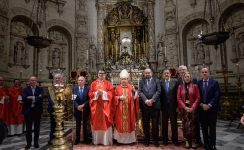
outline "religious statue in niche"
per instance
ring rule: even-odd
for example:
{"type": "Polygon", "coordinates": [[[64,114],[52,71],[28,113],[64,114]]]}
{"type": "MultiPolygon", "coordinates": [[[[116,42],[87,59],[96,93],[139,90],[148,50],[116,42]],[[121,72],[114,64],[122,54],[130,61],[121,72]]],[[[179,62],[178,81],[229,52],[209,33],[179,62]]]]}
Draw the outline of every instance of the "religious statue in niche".
{"type": "Polygon", "coordinates": [[[238,48],[240,56],[240,57],[244,57],[244,32],[243,32],[239,34],[238,37],[238,48]]]}
{"type": "Polygon", "coordinates": [[[165,58],[166,60],[165,47],[163,41],[161,41],[157,43],[159,44],[157,46],[158,52],[158,62],[160,62],[158,68],[162,69],[164,62],[165,58]]]}
{"type": "Polygon", "coordinates": [[[131,43],[131,39],[127,37],[124,37],[121,41],[120,55],[127,54],[131,56],[132,56],[132,52],[131,47],[132,46],[131,43]]]}
{"type": "Polygon", "coordinates": [[[89,50],[89,56],[90,60],[89,58],[90,70],[92,72],[96,72],[96,46],[93,44],[91,44],[89,50]]]}
{"type": "Polygon", "coordinates": [[[59,67],[60,67],[61,56],[61,52],[59,48],[54,48],[53,52],[52,53],[52,67],[58,68],[59,67]]]}
{"type": "Polygon", "coordinates": [[[17,42],[14,44],[14,48],[13,63],[16,65],[25,65],[25,54],[26,56],[25,51],[25,47],[23,43],[24,42],[19,41],[15,41],[17,42]]]}
{"type": "Polygon", "coordinates": [[[201,44],[196,45],[196,46],[195,50],[196,48],[195,59],[197,64],[204,64],[205,62],[205,53],[204,46],[201,44]]]}

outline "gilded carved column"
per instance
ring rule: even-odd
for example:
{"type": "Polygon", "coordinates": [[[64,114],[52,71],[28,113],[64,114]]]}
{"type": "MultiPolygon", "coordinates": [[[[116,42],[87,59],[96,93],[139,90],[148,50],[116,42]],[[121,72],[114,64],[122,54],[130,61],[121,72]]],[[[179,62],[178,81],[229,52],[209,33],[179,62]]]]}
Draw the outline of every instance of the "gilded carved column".
{"type": "Polygon", "coordinates": [[[8,49],[7,45],[8,29],[8,14],[9,4],[9,0],[0,0],[0,67],[0,72],[3,71],[7,71],[8,65],[9,64],[5,62],[8,62],[8,53],[7,49],[8,49]]]}
{"type": "Polygon", "coordinates": [[[149,57],[149,62],[150,66],[154,72],[155,70],[156,72],[156,66],[157,68],[156,64],[157,64],[156,60],[156,56],[155,39],[155,26],[154,13],[154,9],[155,1],[153,0],[149,0],[148,3],[148,39],[149,41],[148,45],[149,57]]]}
{"type": "Polygon", "coordinates": [[[98,0],[97,4],[96,2],[97,12],[97,60],[98,58],[97,65],[97,69],[101,69],[103,67],[104,63],[104,20],[106,11],[105,2],[102,0],[98,0]]]}
{"type": "Polygon", "coordinates": [[[77,0],[76,3],[77,1],[76,7],[77,5],[76,16],[76,48],[75,63],[76,69],[85,70],[86,70],[86,62],[88,62],[88,51],[89,47],[88,32],[88,17],[87,4],[87,0],[77,0]]]}

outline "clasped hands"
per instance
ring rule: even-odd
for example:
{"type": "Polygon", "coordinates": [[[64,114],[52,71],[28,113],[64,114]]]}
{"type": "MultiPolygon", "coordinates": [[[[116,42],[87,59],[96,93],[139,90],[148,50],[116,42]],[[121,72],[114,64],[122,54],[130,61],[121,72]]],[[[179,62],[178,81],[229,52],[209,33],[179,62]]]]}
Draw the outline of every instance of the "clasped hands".
{"type": "Polygon", "coordinates": [[[193,108],[186,107],[184,108],[186,112],[190,113],[193,112],[193,108]]]}
{"type": "Polygon", "coordinates": [[[152,106],[154,101],[152,100],[154,99],[147,99],[145,102],[146,105],[148,106],[152,106]]]}
{"type": "Polygon", "coordinates": [[[209,110],[210,106],[207,104],[205,104],[201,103],[200,105],[203,109],[205,111],[209,110]]]}
{"type": "Polygon", "coordinates": [[[77,109],[80,111],[83,111],[84,109],[85,104],[81,104],[83,105],[79,105],[77,109]]]}

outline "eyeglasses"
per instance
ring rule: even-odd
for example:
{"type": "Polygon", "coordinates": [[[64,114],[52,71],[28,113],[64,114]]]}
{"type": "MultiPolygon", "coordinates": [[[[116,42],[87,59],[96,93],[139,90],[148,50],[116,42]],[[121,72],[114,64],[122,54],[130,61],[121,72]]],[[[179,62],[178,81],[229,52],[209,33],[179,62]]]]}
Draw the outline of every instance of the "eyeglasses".
{"type": "Polygon", "coordinates": [[[97,73],[100,74],[106,74],[104,73],[97,73]]]}

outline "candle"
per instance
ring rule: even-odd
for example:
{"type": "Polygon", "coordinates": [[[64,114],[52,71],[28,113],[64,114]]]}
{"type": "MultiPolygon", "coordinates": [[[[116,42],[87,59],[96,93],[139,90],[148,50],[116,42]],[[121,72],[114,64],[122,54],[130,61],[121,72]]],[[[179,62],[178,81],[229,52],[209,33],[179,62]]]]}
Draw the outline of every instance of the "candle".
{"type": "Polygon", "coordinates": [[[237,70],[237,75],[239,78],[240,73],[239,64],[237,62],[236,66],[237,70]]]}
{"type": "Polygon", "coordinates": [[[165,51],[165,56],[166,58],[167,49],[166,51],[166,46],[164,47],[165,51]]]}
{"type": "Polygon", "coordinates": [[[87,61],[89,58],[89,51],[87,49],[87,61]]]}
{"type": "Polygon", "coordinates": [[[113,80],[113,78],[111,78],[112,85],[114,85],[113,80]]]}
{"type": "Polygon", "coordinates": [[[20,79],[22,79],[22,71],[20,71],[20,79]]]}
{"type": "Polygon", "coordinates": [[[138,77],[138,90],[139,88],[139,83],[140,79],[138,77]]]}

